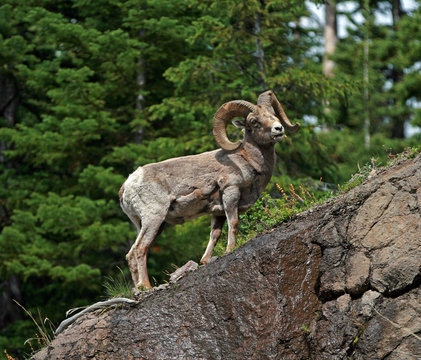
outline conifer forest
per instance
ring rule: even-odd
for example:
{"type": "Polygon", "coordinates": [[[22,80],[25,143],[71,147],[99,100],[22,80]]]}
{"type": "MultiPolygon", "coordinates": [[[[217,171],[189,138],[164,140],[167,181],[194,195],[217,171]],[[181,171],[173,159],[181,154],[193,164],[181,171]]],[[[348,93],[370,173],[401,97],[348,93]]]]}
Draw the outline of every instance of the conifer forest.
{"type": "MultiPolygon", "coordinates": [[[[26,358],[41,345],[36,326],[28,314],[48,328],[62,322],[68,309],[87,305],[108,297],[106,283],[130,278],[125,256],[136,237],[136,230],[119,206],[118,195],[121,184],[139,166],[175,157],[217,149],[212,133],[212,118],[219,106],[228,101],[242,99],[255,103],[261,92],[272,88],[292,123],[301,123],[301,131],[276,145],[277,160],[274,175],[264,195],[244,217],[240,231],[246,239],[266,226],[275,226],[282,200],[313,203],[334,195],[356,173],[368,173],[408,147],[418,147],[421,142],[421,0],[307,0],[1,0],[0,8],[0,358],[26,358]]],[[[168,281],[168,274],[191,259],[198,262],[207,244],[211,217],[205,216],[178,226],[167,226],[150,250],[148,264],[150,278],[156,285],[168,281]]],[[[230,139],[240,138],[241,132],[229,125],[230,139]]]]}

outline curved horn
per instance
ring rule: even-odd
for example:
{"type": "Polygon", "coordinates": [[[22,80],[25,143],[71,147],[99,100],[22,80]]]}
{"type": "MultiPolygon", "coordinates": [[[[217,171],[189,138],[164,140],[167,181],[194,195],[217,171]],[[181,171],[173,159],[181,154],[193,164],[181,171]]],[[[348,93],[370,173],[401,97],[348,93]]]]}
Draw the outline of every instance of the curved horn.
{"type": "Polygon", "coordinates": [[[237,149],[240,145],[242,141],[238,141],[234,143],[229,140],[227,136],[226,129],[228,123],[232,118],[241,116],[242,117],[246,117],[251,112],[255,111],[256,107],[251,103],[247,101],[239,100],[235,100],[224,104],[218,109],[214,116],[213,123],[213,133],[216,141],[221,148],[229,151],[237,149]]]}
{"type": "Polygon", "coordinates": [[[272,90],[270,90],[265,92],[260,95],[258,100],[258,104],[265,105],[270,105],[274,108],[275,113],[286,130],[292,133],[296,133],[300,128],[300,124],[298,123],[292,125],[284,111],[281,105],[272,90]]]}

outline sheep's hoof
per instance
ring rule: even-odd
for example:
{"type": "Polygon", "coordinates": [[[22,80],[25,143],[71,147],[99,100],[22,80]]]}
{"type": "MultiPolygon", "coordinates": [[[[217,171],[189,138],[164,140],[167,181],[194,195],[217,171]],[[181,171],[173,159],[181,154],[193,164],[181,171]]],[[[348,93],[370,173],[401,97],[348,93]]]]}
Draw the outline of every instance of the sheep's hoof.
{"type": "Polygon", "coordinates": [[[212,256],[211,258],[207,259],[202,259],[200,262],[201,265],[206,265],[211,263],[215,261],[218,257],[216,256],[212,256]]]}
{"type": "Polygon", "coordinates": [[[152,289],[152,286],[150,284],[146,284],[138,283],[136,286],[137,290],[142,291],[144,291],[152,289]]]}

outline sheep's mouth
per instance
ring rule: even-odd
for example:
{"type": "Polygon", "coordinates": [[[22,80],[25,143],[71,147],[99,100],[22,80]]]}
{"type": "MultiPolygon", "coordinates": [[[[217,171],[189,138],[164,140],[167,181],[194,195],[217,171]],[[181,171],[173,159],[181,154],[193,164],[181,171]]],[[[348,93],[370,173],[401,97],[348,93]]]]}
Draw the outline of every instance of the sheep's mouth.
{"type": "Polygon", "coordinates": [[[276,141],[280,141],[283,140],[284,136],[285,138],[285,134],[283,133],[279,133],[281,134],[272,135],[272,139],[276,141]]]}

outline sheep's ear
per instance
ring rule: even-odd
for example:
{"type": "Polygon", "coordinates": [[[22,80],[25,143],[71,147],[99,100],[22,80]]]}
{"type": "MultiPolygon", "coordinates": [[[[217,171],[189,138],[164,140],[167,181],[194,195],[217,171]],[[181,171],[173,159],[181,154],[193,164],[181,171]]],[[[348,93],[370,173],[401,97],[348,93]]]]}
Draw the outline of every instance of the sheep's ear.
{"type": "Polygon", "coordinates": [[[238,128],[242,129],[246,128],[245,127],[246,122],[245,119],[234,119],[233,121],[232,119],[232,124],[238,128]]]}

